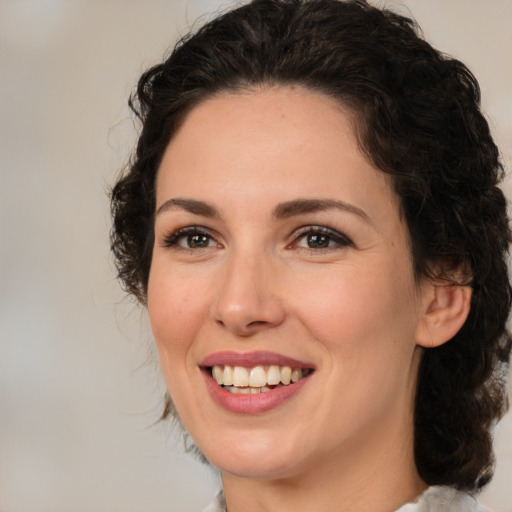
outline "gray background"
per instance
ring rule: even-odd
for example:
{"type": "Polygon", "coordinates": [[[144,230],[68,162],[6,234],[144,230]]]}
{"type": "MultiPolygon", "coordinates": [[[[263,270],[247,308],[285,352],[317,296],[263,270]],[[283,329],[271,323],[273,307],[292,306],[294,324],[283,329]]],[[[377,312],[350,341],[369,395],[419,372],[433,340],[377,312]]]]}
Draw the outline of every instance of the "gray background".
{"type": "MultiPolygon", "coordinates": [[[[133,146],[134,128],[125,102],[141,71],[158,61],[171,42],[200,16],[231,4],[214,0],[0,0],[0,448],[0,512],[143,512],[199,512],[219,486],[215,475],[182,453],[181,443],[167,426],[150,427],[158,416],[163,385],[154,359],[146,315],[126,299],[116,283],[108,249],[109,213],[105,192],[133,146]]],[[[430,42],[465,61],[481,81],[484,108],[510,170],[512,159],[512,0],[411,0],[379,2],[414,13],[430,42]]],[[[481,500],[497,512],[512,512],[512,413],[496,430],[498,461],[496,477],[481,500]]],[[[508,197],[512,196],[511,181],[506,186],[508,197]]]]}

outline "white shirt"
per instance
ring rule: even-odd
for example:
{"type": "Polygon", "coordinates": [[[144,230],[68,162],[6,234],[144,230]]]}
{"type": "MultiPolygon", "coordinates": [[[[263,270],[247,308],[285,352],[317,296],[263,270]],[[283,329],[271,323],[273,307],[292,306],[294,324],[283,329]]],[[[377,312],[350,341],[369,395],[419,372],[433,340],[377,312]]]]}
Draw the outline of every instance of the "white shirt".
{"type": "MultiPolygon", "coordinates": [[[[414,502],[405,504],[395,512],[490,512],[486,508],[478,504],[476,500],[470,495],[466,493],[447,486],[434,486],[429,488],[414,502]]],[[[203,512],[226,512],[226,508],[223,494],[219,493],[214,502],[204,509],[203,512]]]]}

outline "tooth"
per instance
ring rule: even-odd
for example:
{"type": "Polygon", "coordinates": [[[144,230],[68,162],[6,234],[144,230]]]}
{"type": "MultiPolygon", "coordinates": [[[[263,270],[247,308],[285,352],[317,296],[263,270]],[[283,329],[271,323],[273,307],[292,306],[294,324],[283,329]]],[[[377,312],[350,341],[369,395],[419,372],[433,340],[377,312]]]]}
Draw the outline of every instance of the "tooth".
{"type": "Polygon", "coordinates": [[[237,393],[240,394],[250,394],[251,392],[251,388],[247,387],[245,388],[237,388],[237,393]]]}
{"type": "Polygon", "coordinates": [[[310,370],[304,370],[300,368],[292,368],[288,366],[280,367],[276,365],[270,365],[267,372],[262,365],[250,369],[239,366],[234,367],[227,365],[223,367],[215,364],[212,368],[212,376],[219,385],[232,386],[231,388],[226,387],[226,390],[235,393],[245,394],[252,393],[266,392],[272,390],[267,386],[275,386],[281,383],[285,385],[297,382],[308,374],[310,370]],[[239,389],[248,387],[255,391],[239,389]]]}
{"type": "Polygon", "coordinates": [[[250,393],[253,394],[259,394],[260,392],[260,387],[251,387],[250,389],[250,393]]]}
{"type": "Polygon", "coordinates": [[[291,381],[294,383],[298,381],[302,378],[303,374],[302,369],[298,368],[294,369],[293,370],[291,376],[291,381]]]}
{"type": "Polygon", "coordinates": [[[249,374],[247,369],[243,367],[235,366],[233,370],[233,385],[239,387],[245,387],[249,385],[249,374]]]}
{"type": "Polygon", "coordinates": [[[221,385],[225,383],[223,380],[223,372],[221,367],[217,365],[215,365],[214,367],[213,365],[212,375],[213,377],[219,385],[221,385]]]}
{"type": "Polygon", "coordinates": [[[229,386],[233,385],[233,367],[227,365],[224,367],[223,378],[223,384],[229,386]]]}
{"type": "Polygon", "coordinates": [[[267,383],[267,374],[262,366],[256,366],[250,371],[249,386],[256,388],[259,388],[263,386],[267,383]]]}
{"type": "Polygon", "coordinates": [[[280,370],[278,366],[272,365],[274,366],[270,366],[267,372],[267,383],[270,385],[276,385],[280,383],[281,379],[281,374],[280,370]]]}
{"type": "Polygon", "coordinates": [[[283,366],[280,371],[280,380],[283,384],[287,385],[290,384],[292,372],[291,368],[287,366],[283,366]]]}

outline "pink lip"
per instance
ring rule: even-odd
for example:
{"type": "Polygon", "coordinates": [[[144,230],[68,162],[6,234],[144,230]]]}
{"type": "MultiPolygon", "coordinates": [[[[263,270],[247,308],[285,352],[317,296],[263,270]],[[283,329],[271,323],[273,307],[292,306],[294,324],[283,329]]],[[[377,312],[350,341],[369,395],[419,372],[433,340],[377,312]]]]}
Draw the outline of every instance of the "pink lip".
{"type": "Polygon", "coordinates": [[[215,365],[225,365],[251,367],[259,365],[265,366],[270,365],[289,366],[293,368],[313,368],[313,365],[274,353],[268,352],[237,353],[233,352],[220,352],[208,356],[203,362],[202,373],[209,393],[215,403],[227,411],[240,414],[253,414],[262,413],[273,409],[283,404],[297,395],[308,382],[313,373],[311,373],[297,382],[286,386],[281,386],[264,393],[252,394],[234,394],[227,391],[217,384],[212,377],[208,367],[215,365]]]}
{"type": "Polygon", "coordinates": [[[276,353],[260,351],[247,353],[242,353],[227,351],[212,354],[205,358],[201,366],[206,367],[210,367],[216,365],[224,365],[248,367],[273,365],[284,366],[289,366],[292,368],[314,368],[313,365],[288,357],[276,353]]]}
{"type": "Polygon", "coordinates": [[[312,374],[307,376],[293,384],[276,388],[268,392],[256,394],[234,394],[227,391],[220,386],[214,381],[207,370],[202,372],[205,379],[207,388],[214,402],[225,410],[235,413],[242,414],[254,414],[266,412],[277,407],[286,402],[296,395],[307,383],[312,374]]]}

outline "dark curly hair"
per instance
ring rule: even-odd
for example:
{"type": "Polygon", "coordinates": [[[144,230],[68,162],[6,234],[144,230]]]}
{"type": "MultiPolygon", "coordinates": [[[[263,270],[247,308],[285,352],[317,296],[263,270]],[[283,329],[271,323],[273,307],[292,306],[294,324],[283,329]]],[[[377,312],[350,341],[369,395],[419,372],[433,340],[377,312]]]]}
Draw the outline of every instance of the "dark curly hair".
{"type": "Polygon", "coordinates": [[[378,9],[358,0],[255,0],[222,15],[180,40],[166,60],[144,73],[129,104],[143,125],[133,160],[113,187],[111,201],[113,220],[111,243],[120,278],[126,290],[145,305],[154,236],[155,176],[167,145],[191,108],[220,91],[235,91],[265,85],[299,85],[335,98],[355,114],[355,128],[361,149],[375,166],[391,176],[410,235],[412,258],[417,279],[439,277],[450,283],[472,286],[471,311],[463,327],[449,342],[424,352],[419,372],[415,410],[415,460],[420,475],[429,485],[450,485],[475,492],[489,481],[493,473],[492,428],[506,410],[505,376],[512,343],[505,326],[512,301],[506,261],[511,236],[506,211],[506,201],[498,185],[504,175],[499,153],[480,108],[480,91],[476,79],[462,63],[435,50],[424,41],[415,22],[391,11],[378,9]]]}

